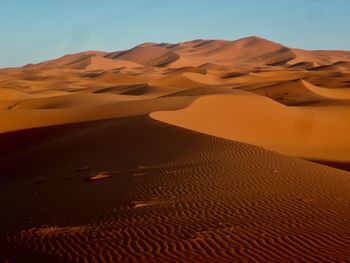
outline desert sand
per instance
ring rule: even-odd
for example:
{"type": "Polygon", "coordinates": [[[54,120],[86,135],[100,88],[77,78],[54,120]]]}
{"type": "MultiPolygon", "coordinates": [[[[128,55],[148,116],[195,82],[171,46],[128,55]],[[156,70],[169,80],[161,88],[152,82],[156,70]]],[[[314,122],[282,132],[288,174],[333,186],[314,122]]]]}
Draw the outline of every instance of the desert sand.
{"type": "Polygon", "coordinates": [[[144,43],[129,50],[113,52],[87,51],[40,63],[0,70],[0,262],[291,262],[341,262],[350,259],[350,172],[350,116],[350,51],[313,51],[290,48],[259,37],[249,37],[235,41],[215,40],[197,40],[175,44],[165,43],[144,43]]]}

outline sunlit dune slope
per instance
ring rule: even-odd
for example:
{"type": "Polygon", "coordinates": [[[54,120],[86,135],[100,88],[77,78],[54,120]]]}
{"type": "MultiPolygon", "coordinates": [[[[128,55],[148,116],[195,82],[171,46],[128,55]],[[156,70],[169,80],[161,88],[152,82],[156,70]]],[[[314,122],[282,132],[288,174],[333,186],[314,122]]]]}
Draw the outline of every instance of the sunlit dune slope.
{"type": "Polygon", "coordinates": [[[344,162],[350,162],[350,141],[348,137],[350,130],[349,104],[342,105],[297,107],[287,107],[265,97],[241,92],[233,95],[225,95],[209,96],[197,99],[192,105],[182,110],[165,112],[156,112],[149,115],[153,118],[175,125],[200,132],[262,146],[266,148],[290,155],[298,156],[311,159],[344,162]]]}

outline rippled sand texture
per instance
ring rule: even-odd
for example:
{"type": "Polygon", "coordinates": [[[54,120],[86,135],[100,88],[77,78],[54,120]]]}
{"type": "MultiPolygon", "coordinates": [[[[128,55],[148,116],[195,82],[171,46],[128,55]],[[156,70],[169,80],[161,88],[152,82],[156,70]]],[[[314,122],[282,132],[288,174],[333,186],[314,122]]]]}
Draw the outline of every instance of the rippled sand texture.
{"type": "Polygon", "coordinates": [[[350,257],[350,176],[348,172],[297,158],[309,159],[349,169],[350,155],[350,51],[309,51],[290,48],[255,36],[234,41],[199,40],[175,44],[146,43],[129,50],[109,53],[96,51],[82,52],[39,64],[9,69],[0,69],[0,262],[346,262],[350,257]]]}
{"type": "MultiPolygon", "coordinates": [[[[35,146],[1,157],[2,176],[1,207],[12,220],[2,218],[0,227],[2,234],[0,254],[10,258],[22,255],[34,259],[43,255],[58,261],[76,261],[80,260],[92,262],[139,261],[169,262],[184,261],[206,261],[223,262],[239,260],[256,261],[282,261],[290,259],[322,262],[349,259],[350,235],[349,221],[350,180],[349,173],[270,152],[258,147],[213,137],[159,123],[146,117],[136,117],[113,121],[105,121],[68,128],[54,139],[45,139],[35,146]],[[100,179],[90,180],[93,175],[102,174],[106,175],[100,179]]],[[[51,128],[23,132],[22,136],[34,137],[51,128]]]]}

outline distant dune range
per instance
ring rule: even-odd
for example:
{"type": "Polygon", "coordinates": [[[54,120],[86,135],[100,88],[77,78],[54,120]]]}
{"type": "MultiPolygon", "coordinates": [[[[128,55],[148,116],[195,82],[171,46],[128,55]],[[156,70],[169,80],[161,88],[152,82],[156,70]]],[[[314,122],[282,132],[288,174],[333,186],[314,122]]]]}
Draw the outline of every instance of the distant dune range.
{"type": "Polygon", "coordinates": [[[213,40],[197,40],[175,44],[163,43],[144,43],[129,50],[114,52],[88,51],[18,68],[0,68],[0,262],[126,262],[230,262],[234,261],[265,262],[284,262],[288,260],[315,262],[346,261],[350,256],[350,173],[300,159],[311,160],[349,170],[350,164],[350,51],[312,51],[290,48],[259,37],[249,37],[235,41],[213,40]]]}

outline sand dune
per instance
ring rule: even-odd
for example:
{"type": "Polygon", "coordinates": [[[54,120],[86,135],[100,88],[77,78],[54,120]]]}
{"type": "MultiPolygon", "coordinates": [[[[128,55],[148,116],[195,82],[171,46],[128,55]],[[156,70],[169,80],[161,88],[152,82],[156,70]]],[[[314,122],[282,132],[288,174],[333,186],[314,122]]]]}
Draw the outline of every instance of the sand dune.
{"type": "Polygon", "coordinates": [[[120,60],[116,61],[104,58],[105,57],[94,57],[90,59],[90,64],[85,68],[88,70],[98,70],[102,69],[105,70],[119,68],[132,68],[141,67],[141,65],[130,61],[126,61],[120,60]]]}
{"type": "Polygon", "coordinates": [[[126,261],[206,262],[249,261],[255,262],[300,261],[345,261],[349,256],[348,204],[350,179],[348,173],[273,153],[253,146],[212,137],[166,125],[144,117],[68,126],[29,130],[0,136],[0,142],[7,144],[10,149],[20,145],[16,138],[38,140],[35,145],[3,156],[5,148],[1,148],[0,168],[7,173],[2,178],[1,205],[10,215],[16,213],[13,220],[0,220],[2,236],[7,233],[0,241],[1,258],[32,260],[45,259],[51,262],[74,262],[78,261],[101,262],[126,261]],[[109,174],[102,179],[89,180],[102,174],[109,174]]]}
{"type": "Polygon", "coordinates": [[[164,48],[155,46],[153,43],[149,45],[142,45],[138,46],[131,50],[119,53],[114,59],[120,59],[132,61],[146,66],[164,66],[178,59],[180,57],[176,54],[164,48]]]}
{"type": "MultiPolygon", "coordinates": [[[[318,111],[323,128],[331,114],[335,114],[334,122],[347,127],[347,121],[343,113],[348,108],[350,78],[347,70],[350,62],[350,52],[342,51],[311,51],[289,48],[277,43],[258,37],[250,37],[234,41],[216,40],[196,40],[176,44],[160,43],[146,43],[129,50],[108,53],[96,51],[83,52],[69,55],[35,65],[29,65],[22,68],[0,70],[0,116],[2,120],[0,131],[9,131],[39,126],[52,125],[133,115],[134,113],[145,114],[153,111],[178,109],[186,106],[198,97],[213,94],[231,94],[239,89],[271,98],[279,103],[294,107],[287,110],[276,103],[276,110],[295,116],[295,112],[305,112],[306,116],[316,116],[318,111]],[[141,109],[139,105],[150,105],[156,100],[155,107],[141,109]],[[166,97],[164,101],[172,101],[167,108],[161,97],[166,97]],[[129,103],[129,110],[120,109],[129,103]],[[163,105],[158,107],[158,101],[163,105]]],[[[254,134],[243,140],[279,151],[280,147],[270,147],[266,139],[257,140],[254,134]]],[[[288,151],[283,148],[282,152],[303,157],[314,157],[311,153],[304,154],[304,150],[296,150],[288,151]]],[[[330,152],[334,160],[333,152],[338,152],[339,144],[348,145],[345,136],[341,136],[330,152]]],[[[301,145],[299,133],[306,133],[292,127],[289,132],[296,138],[295,145],[301,145]]],[[[321,129],[316,125],[311,134],[324,139],[332,136],[328,134],[325,138],[321,129]]],[[[317,146],[309,145],[312,149],[305,152],[317,151],[317,146]]],[[[277,131],[275,121],[269,129],[277,131]]],[[[288,123],[288,117],[280,121],[288,123]]],[[[341,134],[347,130],[342,128],[341,134]]],[[[284,139],[280,136],[281,144],[284,139]]]]}
{"type": "Polygon", "coordinates": [[[204,40],[197,42],[191,42],[178,45],[170,48],[171,50],[178,51],[188,57],[201,57],[203,62],[209,63],[214,61],[229,62],[235,62],[239,61],[244,62],[249,62],[253,61],[257,63],[264,61],[266,63],[277,63],[272,56],[279,56],[278,63],[282,60],[288,60],[288,58],[293,58],[293,54],[285,55],[290,51],[279,44],[257,37],[250,37],[234,41],[212,40],[204,40]]]}
{"type": "Polygon", "coordinates": [[[188,105],[193,101],[193,97],[173,97],[155,98],[139,97],[123,95],[119,96],[115,95],[105,95],[78,94],[76,95],[71,95],[55,97],[48,99],[36,99],[19,102],[15,102],[5,110],[0,110],[1,121],[0,126],[0,133],[31,128],[49,126],[61,124],[77,123],[95,120],[117,118],[136,115],[144,115],[157,110],[179,109],[188,105]]]}
{"type": "MultiPolygon", "coordinates": [[[[279,103],[295,107],[287,110],[276,103],[276,110],[295,116],[295,112],[305,112],[306,116],[316,116],[319,111],[319,117],[321,126],[325,126],[330,115],[335,114],[333,127],[339,124],[347,127],[347,120],[342,112],[348,109],[350,81],[349,69],[350,59],[350,52],[342,51],[311,51],[289,48],[277,43],[258,37],[248,37],[243,39],[233,41],[219,40],[196,40],[176,44],[162,43],[145,43],[126,51],[110,52],[90,51],[73,54],[35,65],[28,65],[22,68],[6,69],[0,70],[0,132],[10,131],[35,127],[126,116],[137,114],[147,114],[155,110],[171,110],[185,107],[195,99],[205,95],[216,94],[232,94],[238,89],[268,97],[279,103]],[[151,105],[156,105],[142,110],[139,105],[151,105]],[[170,100],[169,108],[164,104],[170,100]],[[120,108],[129,105],[127,110],[120,108]]],[[[314,144],[306,146],[312,150],[296,150],[288,151],[282,148],[282,152],[303,157],[315,157],[308,151],[315,152],[314,144]]],[[[254,134],[243,140],[279,151],[280,147],[270,147],[266,139],[257,140],[254,134]]],[[[337,159],[333,153],[338,151],[339,144],[348,145],[347,139],[341,135],[330,151],[333,159],[337,159]]],[[[299,133],[306,133],[293,127],[289,129],[295,139],[295,145],[301,145],[299,133]]],[[[318,131],[317,124],[311,133],[318,138],[328,139],[331,135],[324,136],[323,128],[318,131]]],[[[277,131],[275,121],[269,129],[277,131]]],[[[347,131],[346,127],[340,129],[341,134],[347,131]]],[[[265,113],[269,114],[270,105],[265,113]]],[[[284,139],[280,135],[281,145],[284,139]]],[[[288,122],[288,118],[280,122],[288,122]]]]}
{"type": "Polygon", "coordinates": [[[259,37],[248,37],[234,41],[202,39],[179,43],[145,43],[128,50],[112,52],[87,51],[24,67],[0,69],[0,262],[319,262],[346,262],[350,256],[349,201],[350,171],[350,51],[311,51],[291,48],[259,37]],[[309,162],[299,158],[309,159],[316,162],[309,162]]]}
{"type": "Polygon", "coordinates": [[[350,162],[350,142],[347,135],[350,131],[349,118],[350,103],[343,105],[296,107],[290,108],[279,104],[265,97],[246,93],[236,93],[238,94],[212,96],[200,98],[187,108],[173,112],[159,112],[151,113],[151,117],[168,123],[189,129],[229,139],[236,140],[262,146],[266,148],[290,155],[316,160],[350,162]]]}
{"type": "Polygon", "coordinates": [[[347,62],[350,57],[348,51],[310,51],[298,49],[293,49],[293,51],[296,55],[296,59],[289,61],[290,64],[307,61],[309,62],[313,62],[319,65],[332,64],[340,61],[347,60],[347,62]]]}
{"type": "Polygon", "coordinates": [[[322,96],[320,93],[314,92],[315,86],[303,80],[295,80],[291,81],[287,81],[275,84],[269,85],[265,85],[262,87],[253,87],[248,91],[271,98],[283,104],[288,106],[297,105],[305,105],[316,104],[316,103],[329,101],[327,97],[322,96]]]}
{"type": "Polygon", "coordinates": [[[274,66],[285,65],[296,65],[300,63],[313,63],[314,66],[322,66],[339,63],[347,64],[350,60],[350,53],[347,51],[310,51],[306,50],[289,48],[280,44],[258,37],[253,36],[233,41],[219,40],[199,40],[173,44],[144,43],[129,50],[108,53],[106,52],[94,51],[84,52],[68,55],[58,59],[34,65],[27,65],[27,69],[69,68],[72,69],[107,69],[122,67],[137,67],[137,65],[162,67],[169,66],[177,68],[187,66],[199,66],[205,64],[209,64],[216,63],[220,65],[241,64],[268,65],[274,66]]]}
{"type": "Polygon", "coordinates": [[[45,62],[35,65],[31,65],[25,66],[26,70],[61,69],[72,69],[101,70],[99,69],[106,70],[118,68],[125,67],[129,68],[140,67],[141,65],[137,63],[120,59],[118,60],[109,59],[109,58],[105,56],[109,54],[106,52],[95,52],[92,51],[88,52],[83,52],[81,53],[68,55],[61,58],[45,62]]]}
{"type": "Polygon", "coordinates": [[[17,99],[18,100],[22,99],[26,99],[30,97],[29,95],[23,92],[18,91],[14,89],[6,88],[0,88],[1,100],[13,100],[17,99]]]}
{"type": "Polygon", "coordinates": [[[348,100],[350,99],[350,87],[348,88],[337,89],[333,89],[318,87],[307,82],[303,80],[302,81],[303,85],[309,89],[311,91],[318,95],[334,99],[345,100],[345,99],[348,100]]]}
{"type": "Polygon", "coordinates": [[[32,69],[30,70],[37,69],[35,70],[55,68],[53,69],[61,68],[78,69],[82,69],[86,67],[90,64],[92,56],[93,57],[98,56],[102,56],[106,54],[105,52],[100,52],[96,51],[98,52],[85,52],[63,56],[62,58],[52,60],[37,64],[38,65],[29,65],[25,67],[28,69],[32,69]]]}
{"type": "Polygon", "coordinates": [[[164,87],[171,87],[190,88],[194,88],[198,87],[207,86],[207,84],[203,84],[194,80],[189,77],[188,76],[189,73],[182,73],[178,74],[172,74],[174,75],[164,77],[159,79],[151,80],[150,83],[152,85],[164,87]]]}

